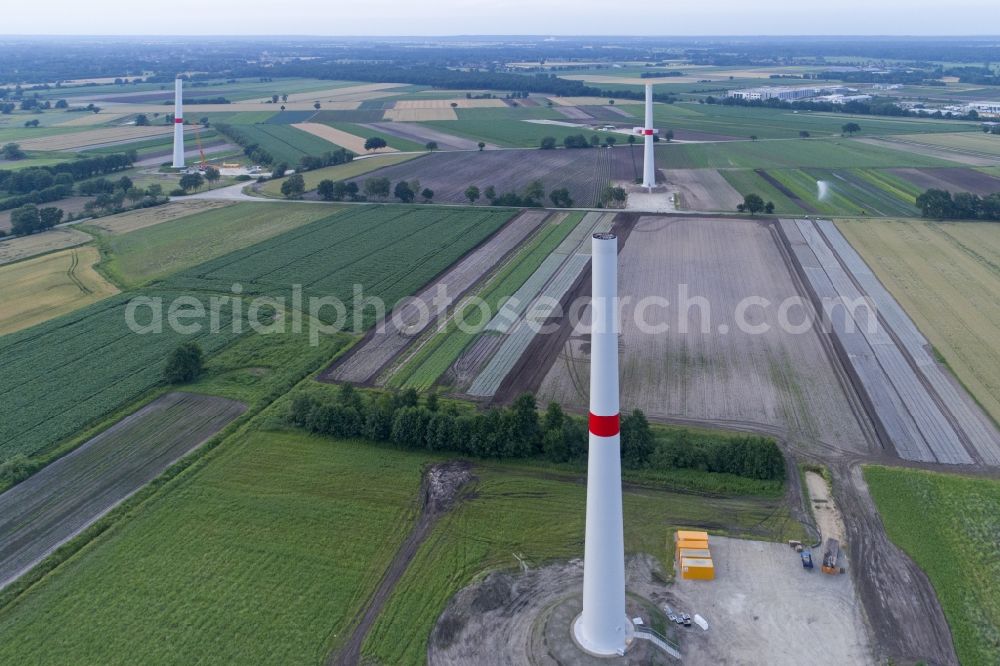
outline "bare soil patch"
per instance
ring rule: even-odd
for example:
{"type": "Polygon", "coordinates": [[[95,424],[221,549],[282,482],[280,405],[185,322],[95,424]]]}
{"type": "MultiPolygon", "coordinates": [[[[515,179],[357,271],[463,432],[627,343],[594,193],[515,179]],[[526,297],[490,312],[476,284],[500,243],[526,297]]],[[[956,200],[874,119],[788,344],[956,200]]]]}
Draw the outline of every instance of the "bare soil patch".
{"type": "Polygon", "coordinates": [[[953,192],[969,192],[983,196],[1000,192],[1000,179],[975,169],[967,168],[931,168],[927,169],[905,168],[889,169],[889,172],[923,189],[941,189],[953,192]]]}
{"type": "Polygon", "coordinates": [[[823,543],[830,538],[836,539],[841,543],[842,547],[846,547],[845,539],[846,535],[843,518],[834,502],[828,483],[821,475],[808,470],[804,475],[814,518],[821,535],[821,539],[823,543]]]}
{"type": "Polygon", "coordinates": [[[678,170],[663,170],[666,188],[669,190],[676,191],[680,198],[680,208],[699,211],[735,211],[738,204],[742,203],[743,198],[716,169],[688,169],[678,170]]]}
{"type": "Polygon", "coordinates": [[[762,169],[754,169],[758,175],[784,195],[803,210],[809,213],[817,213],[816,209],[810,204],[801,199],[797,194],[792,191],[766,171],[762,169]]]}

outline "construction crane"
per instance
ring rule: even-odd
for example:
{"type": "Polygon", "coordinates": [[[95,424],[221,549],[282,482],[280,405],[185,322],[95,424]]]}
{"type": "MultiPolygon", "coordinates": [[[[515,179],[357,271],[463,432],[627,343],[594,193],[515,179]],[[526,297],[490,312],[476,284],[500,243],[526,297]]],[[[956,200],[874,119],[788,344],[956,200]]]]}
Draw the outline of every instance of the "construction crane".
{"type": "Polygon", "coordinates": [[[208,166],[200,137],[199,125],[195,124],[194,127],[194,132],[200,155],[200,161],[197,167],[199,171],[205,171],[208,166]]]}

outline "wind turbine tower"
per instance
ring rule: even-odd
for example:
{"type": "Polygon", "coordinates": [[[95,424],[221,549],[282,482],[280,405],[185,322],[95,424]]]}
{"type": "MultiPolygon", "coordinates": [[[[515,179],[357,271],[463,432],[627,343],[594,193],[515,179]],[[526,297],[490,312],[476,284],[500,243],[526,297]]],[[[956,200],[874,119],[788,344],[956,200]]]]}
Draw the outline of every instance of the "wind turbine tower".
{"type": "Polygon", "coordinates": [[[645,84],[645,116],[644,127],[634,129],[634,133],[644,136],[644,158],[643,181],[642,186],[650,190],[656,186],[654,146],[654,136],[658,134],[658,130],[653,127],[653,84],[645,84]]]}
{"type": "Polygon", "coordinates": [[[180,78],[175,78],[175,100],[174,123],[173,156],[173,161],[172,166],[175,168],[185,168],[183,104],[183,90],[182,92],[183,80],[180,78]]]}
{"type": "Polygon", "coordinates": [[[620,443],[618,349],[617,237],[610,233],[597,233],[592,238],[592,312],[589,438],[583,596],[583,611],[573,624],[574,639],[580,647],[591,654],[608,656],[623,654],[635,632],[626,614],[620,443]]]}

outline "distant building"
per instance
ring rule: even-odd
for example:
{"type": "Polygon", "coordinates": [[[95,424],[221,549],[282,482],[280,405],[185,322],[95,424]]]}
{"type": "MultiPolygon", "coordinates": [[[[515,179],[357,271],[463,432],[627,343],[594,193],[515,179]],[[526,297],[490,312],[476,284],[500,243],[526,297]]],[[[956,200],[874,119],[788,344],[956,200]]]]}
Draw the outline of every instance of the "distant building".
{"type": "Polygon", "coordinates": [[[841,86],[771,86],[765,87],[732,90],[728,91],[727,96],[732,98],[748,100],[750,101],[776,99],[787,101],[801,100],[825,94],[852,92],[848,88],[841,86]]]}

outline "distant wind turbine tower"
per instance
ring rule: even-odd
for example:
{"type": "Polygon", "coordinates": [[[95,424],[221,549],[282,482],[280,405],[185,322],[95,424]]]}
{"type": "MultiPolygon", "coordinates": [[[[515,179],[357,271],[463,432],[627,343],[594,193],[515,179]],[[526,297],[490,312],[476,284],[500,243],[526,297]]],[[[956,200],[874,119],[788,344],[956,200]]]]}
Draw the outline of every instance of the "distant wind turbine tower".
{"type": "Polygon", "coordinates": [[[623,654],[634,632],[626,615],[620,441],[618,354],[617,238],[613,233],[598,233],[592,238],[592,304],[589,439],[583,596],[583,609],[573,626],[575,640],[585,651],[599,655],[623,654]]]}
{"type": "Polygon", "coordinates": [[[644,166],[642,186],[648,189],[653,189],[656,185],[654,145],[654,136],[658,134],[658,130],[653,127],[653,88],[651,84],[645,84],[645,115],[644,128],[634,128],[635,133],[644,136],[644,166]]]}
{"type": "Polygon", "coordinates": [[[185,163],[183,113],[183,81],[180,77],[175,80],[175,100],[174,123],[173,158],[173,162],[172,166],[175,168],[185,168],[185,163]]]}

